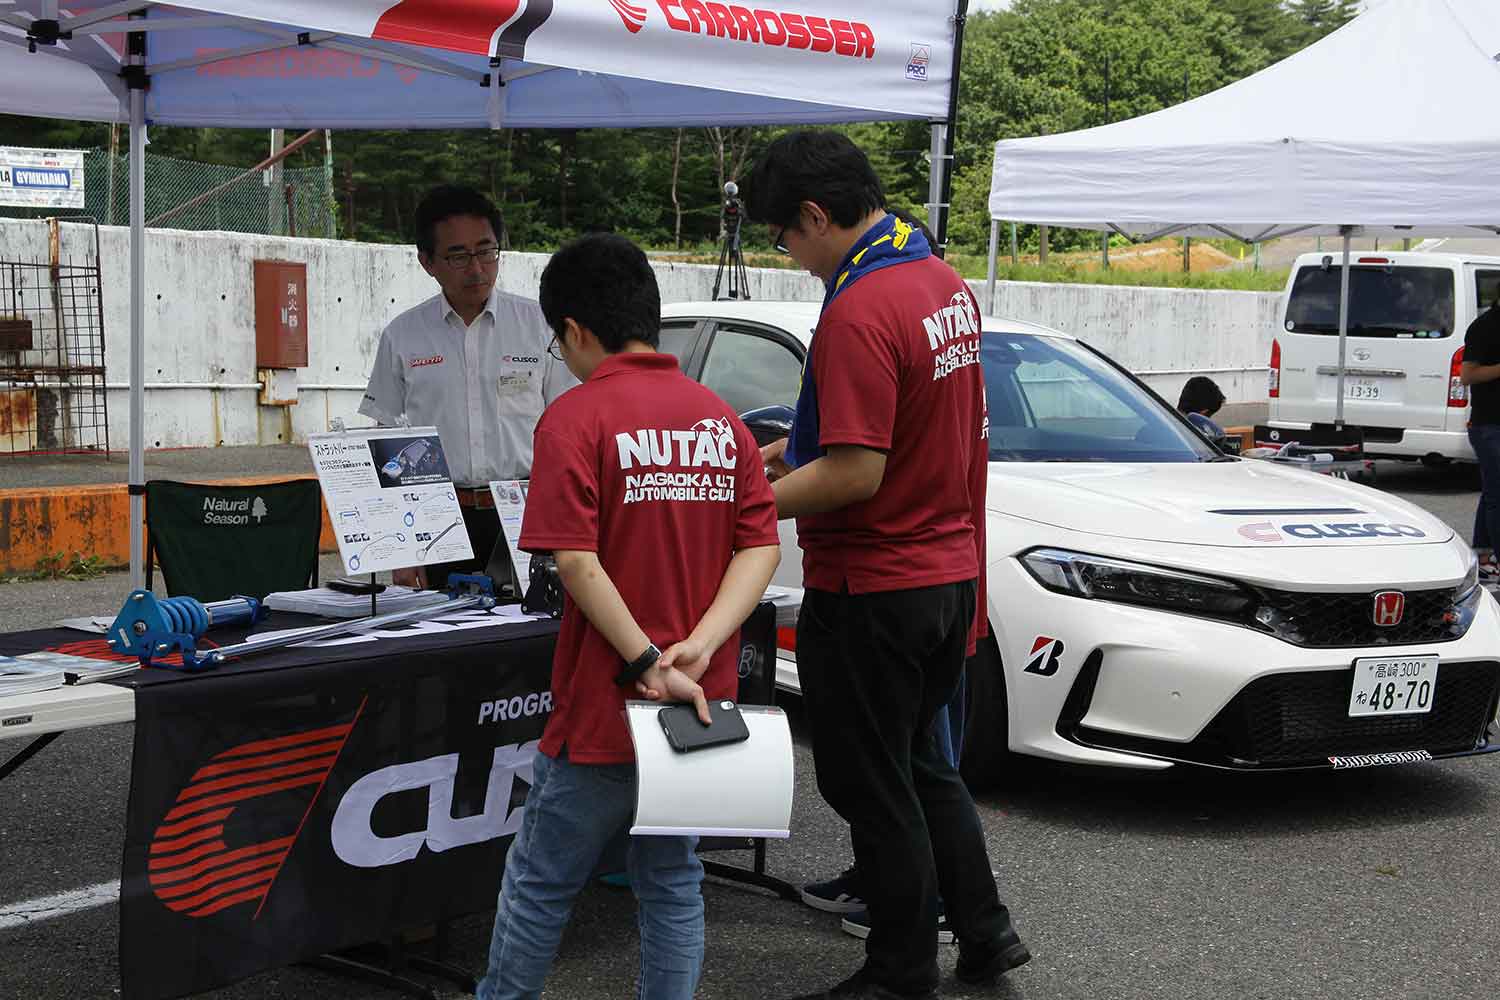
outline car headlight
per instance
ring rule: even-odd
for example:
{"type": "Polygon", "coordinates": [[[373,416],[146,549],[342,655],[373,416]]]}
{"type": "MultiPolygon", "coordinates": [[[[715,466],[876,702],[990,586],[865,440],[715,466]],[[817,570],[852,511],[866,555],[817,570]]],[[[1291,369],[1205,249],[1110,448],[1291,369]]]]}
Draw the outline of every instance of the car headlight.
{"type": "Polygon", "coordinates": [[[1051,548],[1041,548],[1024,553],[1021,562],[1038,582],[1049,590],[1083,598],[1120,602],[1209,617],[1242,621],[1257,597],[1240,585],[1221,579],[1128,561],[1051,548]]]}

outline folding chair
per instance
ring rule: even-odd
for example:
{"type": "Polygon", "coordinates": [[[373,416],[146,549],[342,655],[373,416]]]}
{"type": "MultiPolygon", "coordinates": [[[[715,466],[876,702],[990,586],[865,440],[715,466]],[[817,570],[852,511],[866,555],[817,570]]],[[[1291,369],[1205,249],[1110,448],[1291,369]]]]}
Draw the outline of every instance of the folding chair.
{"type": "Polygon", "coordinates": [[[312,478],[246,486],[154,480],[146,483],[146,587],[151,587],[154,565],[159,563],[169,596],[188,595],[209,603],[240,594],[262,600],[269,592],[316,587],[322,504],[318,483],[312,478]]]}

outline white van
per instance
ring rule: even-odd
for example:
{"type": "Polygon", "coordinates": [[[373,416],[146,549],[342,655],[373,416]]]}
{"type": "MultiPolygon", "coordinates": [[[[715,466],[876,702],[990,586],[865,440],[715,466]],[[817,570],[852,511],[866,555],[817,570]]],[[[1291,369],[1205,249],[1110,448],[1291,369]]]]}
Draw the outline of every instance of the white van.
{"type": "MultiPolygon", "coordinates": [[[[1447,460],[1475,461],[1467,436],[1468,390],[1458,380],[1467,325],[1494,303],[1500,290],[1500,257],[1431,253],[1375,251],[1351,255],[1349,332],[1345,358],[1344,425],[1362,428],[1367,455],[1439,462],[1447,460]]],[[[1289,278],[1279,329],[1271,346],[1268,386],[1270,427],[1287,431],[1332,424],[1335,418],[1341,253],[1308,253],[1298,257],[1289,278]]]]}

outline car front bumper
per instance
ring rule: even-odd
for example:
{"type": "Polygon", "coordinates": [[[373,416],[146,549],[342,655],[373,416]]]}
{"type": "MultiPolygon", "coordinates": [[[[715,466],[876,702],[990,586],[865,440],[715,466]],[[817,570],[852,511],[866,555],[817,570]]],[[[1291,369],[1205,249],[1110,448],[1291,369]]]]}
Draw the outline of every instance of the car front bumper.
{"type": "Polygon", "coordinates": [[[1194,617],[1052,593],[1038,586],[1014,559],[991,565],[991,617],[1002,652],[1008,698],[1010,747],[1014,751],[1074,762],[1151,769],[1187,764],[1246,771],[1351,766],[1334,760],[1406,753],[1437,758],[1500,750],[1495,718],[1500,689],[1500,606],[1486,593],[1465,636],[1457,640],[1408,645],[1319,648],[1300,647],[1250,629],[1194,617]],[[1439,665],[1432,711],[1423,714],[1352,718],[1347,715],[1355,659],[1436,653],[1439,665]],[[1044,639],[1062,646],[1056,658],[1036,654],[1044,639]],[[1020,634],[1006,622],[1028,622],[1020,634]]]}

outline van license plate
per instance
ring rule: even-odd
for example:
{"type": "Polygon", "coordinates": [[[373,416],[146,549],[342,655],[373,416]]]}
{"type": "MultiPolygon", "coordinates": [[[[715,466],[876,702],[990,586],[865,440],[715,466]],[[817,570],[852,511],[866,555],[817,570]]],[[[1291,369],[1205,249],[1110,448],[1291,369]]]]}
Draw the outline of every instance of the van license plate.
{"type": "Polygon", "coordinates": [[[1379,383],[1373,380],[1365,379],[1345,379],[1345,399],[1378,400],[1381,396],[1379,383]]]}

